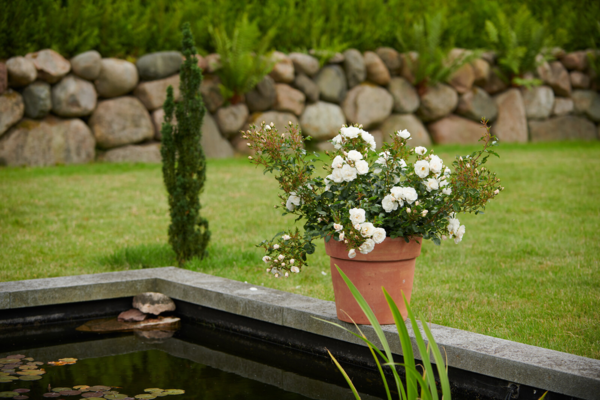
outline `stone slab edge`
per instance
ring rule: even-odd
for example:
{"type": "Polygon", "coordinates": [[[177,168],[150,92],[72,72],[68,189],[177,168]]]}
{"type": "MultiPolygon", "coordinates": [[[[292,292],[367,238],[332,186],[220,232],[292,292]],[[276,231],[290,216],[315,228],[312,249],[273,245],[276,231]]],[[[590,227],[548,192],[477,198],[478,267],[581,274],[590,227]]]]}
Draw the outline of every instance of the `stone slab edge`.
{"type": "MultiPolygon", "coordinates": [[[[0,283],[0,309],[17,308],[91,300],[97,300],[130,296],[145,291],[158,291],[176,299],[259,320],[353,343],[364,344],[353,336],[317,318],[337,323],[347,327],[351,326],[336,319],[335,303],[281,291],[172,267],[150,269],[0,283]]],[[[450,366],[583,399],[594,399],[600,390],[600,360],[597,360],[433,324],[429,324],[437,343],[445,348],[450,366]]],[[[395,325],[384,326],[384,332],[393,352],[402,354],[395,325]]],[[[376,339],[372,327],[364,326],[362,330],[371,340],[376,339]]],[[[410,335],[415,337],[409,326],[410,335]]]]}

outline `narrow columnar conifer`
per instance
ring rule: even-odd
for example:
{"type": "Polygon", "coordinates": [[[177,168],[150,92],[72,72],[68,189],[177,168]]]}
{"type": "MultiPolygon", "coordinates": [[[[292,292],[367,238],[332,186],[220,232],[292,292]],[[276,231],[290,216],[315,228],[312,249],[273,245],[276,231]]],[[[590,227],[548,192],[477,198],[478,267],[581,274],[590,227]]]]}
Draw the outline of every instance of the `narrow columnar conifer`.
{"type": "Polygon", "coordinates": [[[197,65],[195,43],[189,24],[185,23],[183,27],[183,37],[182,44],[185,60],[180,71],[180,89],[182,102],[174,103],[173,89],[170,85],[167,90],[167,98],[164,104],[165,116],[161,131],[162,135],[162,144],[161,151],[163,162],[163,176],[168,195],[171,219],[169,230],[169,241],[180,265],[196,256],[202,258],[207,254],[206,250],[210,237],[207,220],[200,215],[201,204],[198,197],[202,191],[206,177],[206,161],[201,142],[201,126],[206,111],[198,90],[202,80],[202,72],[197,65]]]}

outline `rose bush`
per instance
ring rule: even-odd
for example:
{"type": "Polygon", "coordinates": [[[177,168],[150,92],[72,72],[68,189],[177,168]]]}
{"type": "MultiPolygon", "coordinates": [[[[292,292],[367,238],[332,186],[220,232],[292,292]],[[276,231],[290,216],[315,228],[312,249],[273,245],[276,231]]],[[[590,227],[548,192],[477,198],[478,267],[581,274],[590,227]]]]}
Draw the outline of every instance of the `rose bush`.
{"type": "Polygon", "coordinates": [[[409,148],[410,133],[405,130],[393,133],[390,142],[384,144],[378,153],[374,137],[359,126],[343,126],[331,141],[337,151],[329,155],[331,163],[323,166],[326,177],[317,176],[315,166],[321,159],[315,152],[311,156],[304,150],[303,137],[298,127],[289,124],[287,133],[280,134],[274,127],[263,122],[259,128],[253,127],[243,134],[255,155],[248,158],[255,164],[264,166],[266,172],[273,172],[282,190],[280,207],[285,209],[284,215],[293,214],[304,222],[304,232],[280,232],[272,239],[261,243],[268,254],[262,259],[268,264],[267,271],[278,277],[300,272],[301,268],[306,265],[306,256],[315,250],[314,239],[337,240],[346,242],[350,258],[355,257],[357,251],[367,254],[388,237],[402,237],[408,242],[412,236],[431,240],[437,245],[444,239],[451,238],[458,244],[465,233],[465,226],[459,223],[458,214],[468,212],[480,213],[487,203],[503,190],[496,175],[483,166],[491,154],[497,155],[491,148],[498,144],[497,138],[492,135],[486,121],[482,120],[483,135],[480,140],[483,145],[480,150],[452,161],[451,168],[439,157],[424,147],[409,148]]]}

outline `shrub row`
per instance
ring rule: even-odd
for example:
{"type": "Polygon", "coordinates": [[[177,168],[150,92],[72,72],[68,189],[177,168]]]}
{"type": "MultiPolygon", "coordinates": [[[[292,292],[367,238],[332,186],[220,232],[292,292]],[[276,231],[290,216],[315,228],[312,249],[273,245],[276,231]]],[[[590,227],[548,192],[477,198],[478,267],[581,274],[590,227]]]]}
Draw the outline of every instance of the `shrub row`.
{"type": "Polygon", "coordinates": [[[209,33],[210,25],[232,29],[245,15],[265,33],[274,29],[277,33],[271,43],[273,47],[286,52],[313,49],[341,51],[350,48],[365,50],[385,46],[411,51],[416,44],[408,42],[401,46],[399,39],[426,15],[442,11],[444,15],[443,47],[480,48],[490,47],[484,35],[487,20],[493,20],[500,14],[505,14],[509,20],[525,13],[530,15],[530,20],[525,25],[543,24],[550,37],[550,44],[563,47],[569,51],[600,46],[600,35],[598,25],[600,9],[593,0],[445,0],[303,0],[248,0],[244,2],[233,0],[214,1],[210,0],[96,0],[92,1],[70,0],[0,0],[0,59],[31,52],[43,48],[51,48],[68,57],[93,48],[108,57],[133,57],[159,50],[179,47],[181,40],[180,25],[186,21],[190,21],[200,52],[208,53],[216,49],[209,33]]]}

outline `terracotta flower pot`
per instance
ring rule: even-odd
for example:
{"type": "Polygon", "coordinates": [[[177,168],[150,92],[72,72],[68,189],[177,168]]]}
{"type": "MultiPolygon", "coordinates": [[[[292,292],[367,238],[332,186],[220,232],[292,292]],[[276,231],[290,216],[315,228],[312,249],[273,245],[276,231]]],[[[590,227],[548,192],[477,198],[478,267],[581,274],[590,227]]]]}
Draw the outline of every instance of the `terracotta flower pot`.
{"type": "Polygon", "coordinates": [[[373,311],[380,324],[393,324],[394,320],[382,290],[384,286],[398,307],[404,319],[408,318],[402,295],[402,291],[410,303],[413,284],[416,258],[420,255],[422,238],[413,239],[407,244],[403,238],[387,238],[381,243],[376,245],[372,252],[365,255],[357,251],[356,257],[352,259],[348,257],[348,250],[344,242],[339,242],[333,239],[325,243],[326,252],[330,257],[330,264],[338,319],[347,322],[355,322],[359,324],[370,324],[368,320],[335,267],[336,264],[350,279],[358,289],[373,311]]]}

